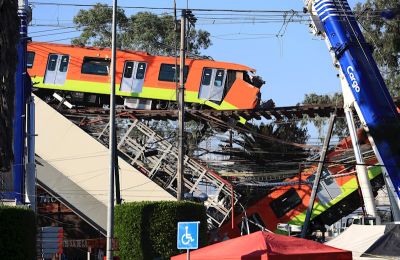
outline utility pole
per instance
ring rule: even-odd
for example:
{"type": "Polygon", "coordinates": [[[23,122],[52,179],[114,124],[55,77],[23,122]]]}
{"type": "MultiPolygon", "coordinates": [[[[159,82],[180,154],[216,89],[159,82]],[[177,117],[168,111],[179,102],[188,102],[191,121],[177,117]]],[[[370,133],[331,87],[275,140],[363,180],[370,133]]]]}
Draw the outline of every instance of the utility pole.
{"type": "Polygon", "coordinates": [[[23,203],[24,199],[23,193],[24,193],[25,156],[26,118],[26,97],[28,93],[25,93],[26,89],[26,83],[27,69],[26,64],[27,42],[28,11],[28,0],[18,0],[18,15],[20,19],[20,37],[18,47],[18,62],[16,74],[15,101],[14,119],[13,126],[14,131],[13,142],[14,159],[13,166],[13,183],[14,197],[17,204],[23,203]]]}
{"type": "Polygon", "coordinates": [[[107,260],[113,260],[113,247],[114,225],[114,185],[115,163],[116,152],[115,145],[116,147],[115,128],[115,84],[116,62],[116,32],[117,23],[116,18],[117,4],[117,0],[113,0],[112,32],[112,47],[111,70],[111,77],[110,110],[110,122],[109,141],[110,161],[109,184],[109,197],[107,215],[107,255],[106,253],[107,260]]]}
{"type": "Polygon", "coordinates": [[[185,92],[184,83],[185,53],[186,47],[186,16],[187,10],[183,8],[181,18],[181,28],[180,51],[180,56],[179,79],[179,87],[178,100],[179,112],[178,119],[179,123],[178,142],[178,156],[177,179],[177,200],[179,201],[184,199],[184,154],[184,124],[185,114],[184,107],[185,109],[184,100],[184,90],[185,92]]]}
{"type": "Polygon", "coordinates": [[[29,204],[32,210],[36,211],[36,176],[35,153],[35,109],[34,98],[31,94],[30,90],[32,89],[31,81],[28,77],[26,64],[27,54],[28,30],[28,24],[31,20],[31,11],[27,0],[18,0],[18,15],[20,18],[20,41],[18,47],[18,70],[16,78],[15,112],[14,125],[14,143],[15,159],[13,168],[15,197],[17,202],[29,204]],[[25,155],[27,155],[27,163],[25,160],[25,155]],[[27,151],[25,154],[25,146],[27,151]]]}
{"type": "Polygon", "coordinates": [[[178,143],[178,156],[177,179],[177,200],[184,200],[184,165],[185,147],[184,140],[185,142],[184,134],[185,106],[184,102],[185,88],[185,66],[186,44],[186,20],[188,20],[190,24],[194,26],[196,19],[190,10],[184,9],[183,8],[181,16],[181,26],[180,57],[179,80],[179,88],[178,99],[179,113],[178,118],[179,122],[178,143]]]}
{"type": "Polygon", "coordinates": [[[36,212],[36,175],[35,152],[35,109],[34,96],[29,94],[29,99],[27,115],[27,160],[28,158],[26,169],[25,188],[26,194],[25,199],[25,203],[29,203],[32,210],[36,212]]]}
{"type": "Polygon", "coordinates": [[[321,152],[320,159],[317,170],[315,178],[313,185],[311,194],[308,207],[306,213],[306,215],[304,223],[302,228],[301,237],[305,238],[306,235],[308,230],[309,223],[311,219],[312,212],[315,199],[318,189],[320,182],[321,175],[325,160],[327,150],[328,150],[329,145],[332,134],[334,123],[336,118],[336,114],[332,114],[330,118],[327,135],[325,138],[323,146],[321,152]]]}

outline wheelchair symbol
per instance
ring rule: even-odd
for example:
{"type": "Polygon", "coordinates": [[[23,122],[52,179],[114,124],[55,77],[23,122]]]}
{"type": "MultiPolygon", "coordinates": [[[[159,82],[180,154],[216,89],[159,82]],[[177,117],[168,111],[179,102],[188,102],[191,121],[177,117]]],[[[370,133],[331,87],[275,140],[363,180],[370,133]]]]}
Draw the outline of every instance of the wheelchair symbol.
{"type": "Polygon", "coordinates": [[[194,242],[194,239],[193,239],[191,234],[188,233],[188,228],[190,227],[186,226],[185,227],[185,235],[184,233],[181,239],[182,244],[184,245],[188,245],[192,242],[194,242]]]}

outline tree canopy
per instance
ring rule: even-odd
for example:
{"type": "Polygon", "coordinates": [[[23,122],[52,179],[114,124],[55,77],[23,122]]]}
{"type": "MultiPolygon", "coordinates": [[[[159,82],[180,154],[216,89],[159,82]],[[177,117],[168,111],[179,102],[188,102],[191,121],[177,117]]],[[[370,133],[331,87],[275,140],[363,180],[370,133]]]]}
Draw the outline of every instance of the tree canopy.
{"type": "MultiPolygon", "coordinates": [[[[175,31],[176,26],[173,16],[166,14],[158,15],[148,12],[140,12],[128,17],[123,9],[117,9],[118,48],[135,50],[148,52],[154,55],[173,55],[175,51],[175,45],[180,43],[180,34],[175,31]]],[[[72,40],[72,44],[85,46],[90,45],[100,47],[111,47],[111,42],[112,10],[109,6],[99,3],[89,10],[80,10],[73,20],[77,29],[83,31],[79,37],[72,40]]],[[[187,33],[188,37],[188,51],[196,55],[200,54],[202,49],[207,49],[211,44],[210,36],[209,32],[202,30],[195,30],[192,26],[187,33]]]]}
{"type": "Polygon", "coordinates": [[[14,105],[15,83],[15,76],[17,61],[17,46],[19,35],[19,20],[17,14],[18,1],[0,1],[0,172],[9,170],[11,166],[13,158],[12,144],[13,128],[14,105]]]}
{"type": "Polygon", "coordinates": [[[384,18],[380,15],[383,10],[394,10],[399,8],[400,4],[398,0],[367,0],[364,4],[359,3],[356,8],[357,13],[359,13],[358,20],[366,40],[373,46],[375,59],[385,80],[391,95],[397,97],[400,93],[400,69],[399,65],[400,51],[400,17],[393,17],[396,19],[389,20],[384,18]]]}

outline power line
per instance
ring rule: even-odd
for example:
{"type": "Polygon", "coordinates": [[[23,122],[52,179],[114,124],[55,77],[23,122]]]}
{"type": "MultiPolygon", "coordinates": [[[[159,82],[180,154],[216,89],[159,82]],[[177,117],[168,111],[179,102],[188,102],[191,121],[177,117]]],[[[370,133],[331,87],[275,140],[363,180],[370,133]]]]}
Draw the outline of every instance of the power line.
{"type": "Polygon", "coordinates": [[[46,37],[50,36],[63,34],[76,33],[80,31],[83,31],[81,30],[70,30],[72,31],[60,32],[54,33],[44,34],[36,35],[32,35],[32,37],[46,37]]]}
{"type": "MultiPolygon", "coordinates": [[[[215,8],[211,9],[197,8],[189,9],[195,12],[205,12],[201,15],[214,15],[208,12],[220,12],[225,13],[230,12],[239,15],[243,13],[260,14],[269,14],[278,16],[284,14],[292,13],[299,16],[309,16],[306,14],[304,14],[303,10],[292,10],[294,9],[286,10],[267,10],[245,9],[217,9],[215,8]]],[[[97,5],[95,4],[66,3],[48,2],[40,2],[32,1],[30,2],[32,5],[47,6],[56,6],[79,7],[93,7],[97,5]]],[[[126,9],[135,9],[156,10],[165,11],[165,10],[169,11],[173,14],[174,8],[170,7],[162,7],[140,6],[119,6],[119,8],[126,9]]],[[[353,11],[345,11],[341,12],[344,14],[349,13],[361,14],[362,15],[366,14],[380,17],[381,14],[384,9],[377,9],[375,10],[369,10],[367,13],[364,11],[357,12],[353,11]]],[[[111,8],[111,5],[103,4],[108,7],[111,8]]],[[[183,10],[183,8],[177,8],[177,10],[183,10]]]]}
{"type": "MultiPolygon", "coordinates": [[[[302,9],[298,11],[290,10],[255,10],[247,9],[249,10],[231,9],[207,9],[197,8],[193,8],[189,10],[200,12],[223,12],[246,13],[282,13],[294,11],[294,12],[303,13],[302,9]]],[[[46,2],[41,2],[31,1],[29,2],[33,5],[54,6],[59,6],[82,7],[93,7],[97,5],[95,4],[88,4],[68,3],[46,2]]],[[[140,6],[119,6],[119,8],[126,9],[136,9],[159,10],[167,10],[173,12],[175,8],[169,7],[160,7],[140,6]]],[[[112,6],[104,4],[108,7],[112,9],[112,6]]],[[[175,10],[185,10],[182,8],[178,8],[175,10]]]]}
{"type": "Polygon", "coordinates": [[[51,29],[36,31],[34,31],[29,33],[30,35],[38,33],[48,32],[53,31],[58,31],[66,29],[71,29],[76,27],[74,26],[71,26],[67,27],[63,27],[60,29],[61,28],[51,29]]]}

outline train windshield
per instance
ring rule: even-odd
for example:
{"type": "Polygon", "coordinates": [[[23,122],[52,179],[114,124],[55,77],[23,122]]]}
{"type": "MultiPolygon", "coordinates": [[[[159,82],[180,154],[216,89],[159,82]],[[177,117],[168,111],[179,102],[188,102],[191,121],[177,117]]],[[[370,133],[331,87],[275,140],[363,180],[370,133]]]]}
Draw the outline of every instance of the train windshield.
{"type": "Polygon", "coordinates": [[[258,88],[261,88],[265,83],[265,82],[262,78],[262,77],[254,75],[252,72],[244,72],[243,80],[252,85],[258,88]]]}

